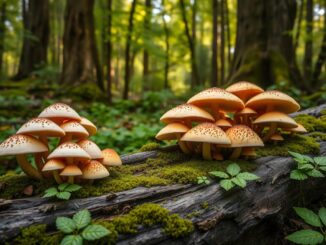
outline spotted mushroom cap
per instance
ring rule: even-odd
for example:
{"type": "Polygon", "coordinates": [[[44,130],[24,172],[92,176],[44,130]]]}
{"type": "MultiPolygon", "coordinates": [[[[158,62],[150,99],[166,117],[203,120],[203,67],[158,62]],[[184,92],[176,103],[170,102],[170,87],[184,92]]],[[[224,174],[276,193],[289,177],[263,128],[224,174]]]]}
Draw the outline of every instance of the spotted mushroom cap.
{"type": "Polygon", "coordinates": [[[244,108],[244,104],[241,99],[236,96],[235,95],[224,90],[224,89],[213,87],[200,92],[189,99],[187,103],[195,105],[202,107],[211,107],[212,103],[213,104],[219,109],[227,112],[231,112],[240,110],[244,108]]]}
{"type": "Polygon", "coordinates": [[[88,132],[91,137],[93,135],[96,134],[97,130],[97,128],[91,121],[84,117],[82,117],[80,122],[79,122],[88,132]]]}
{"type": "Polygon", "coordinates": [[[90,135],[89,134],[85,128],[79,123],[74,121],[69,121],[60,125],[61,129],[67,134],[71,134],[73,138],[86,138],[90,135]]]}
{"type": "Polygon", "coordinates": [[[91,159],[99,159],[103,158],[103,155],[99,147],[93,142],[89,140],[85,139],[80,141],[77,144],[85,151],[90,155],[91,159]]]}
{"type": "Polygon", "coordinates": [[[237,96],[244,101],[246,101],[252,97],[256,95],[264,92],[264,90],[258,86],[249,82],[245,81],[241,81],[230,85],[227,89],[226,87],[226,91],[231,93],[237,96]]]}
{"type": "Polygon", "coordinates": [[[52,159],[48,161],[47,161],[42,169],[42,171],[50,171],[63,169],[65,168],[65,164],[62,160],[58,159],[52,159]]]}
{"type": "Polygon", "coordinates": [[[63,103],[56,103],[52,105],[51,105],[46,108],[40,113],[38,117],[51,119],[52,120],[56,122],[61,122],[68,119],[71,120],[81,121],[81,118],[76,111],[69,106],[63,103]]]}
{"type": "Polygon", "coordinates": [[[190,129],[187,133],[186,132],[180,140],[182,141],[195,142],[199,142],[216,144],[223,145],[228,145],[231,143],[225,132],[219,127],[213,123],[202,123],[190,129]]]}
{"type": "Polygon", "coordinates": [[[24,124],[22,126],[17,132],[17,134],[26,134],[38,136],[55,137],[61,137],[65,135],[65,132],[55,123],[48,119],[44,118],[35,118],[30,120],[24,124]]]}
{"type": "Polygon", "coordinates": [[[258,124],[264,126],[268,126],[272,123],[277,123],[278,127],[283,128],[293,128],[297,127],[297,123],[290,117],[284,113],[280,112],[274,112],[276,111],[272,112],[269,112],[265,113],[254,120],[253,124],[258,124]]]}
{"type": "Polygon", "coordinates": [[[209,113],[202,109],[194,105],[186,104],[182,104],[166,112],[159,120],[165,123],[180,122],[181,122],[185,120],[186,119],[193,121],[199,122],[206,121],[214,121],[214,118],[209,113]]]}
{"type": "Polygon", "coordinates": [[[229,147],[253,147],[264,146],[264,144],[259,136],[250,128],[244,125],[236,125],[226,130],[226,134],[229,138],[231,142],[231,146],[229,147]]]}
{"type": "Polygon", "coordinates": [[[74,165],[67,165],[60,174],[62,176],[80,176],[82,175],[82,171],[81,170],[78,166],[74,165]]]}
{"type": "Polygon", "coordinates": [[[102,150],[103,157],[102,164],[108,166],[118,166],[122,165],[122,162],[120,157],[115,150],[107,148],[107,149],[102,150]]]}
{"type": "Polygon", "coordinates": [[[156,136],[156,139],[161,140],[171,140],[178,139],[185,133],[189,130],[189,128],[183,124],[179,123],[171,123],[167,125],[158,132],[156,136]]]}
{"type": "Polygon", "coordinates": [[[100,162],[95,160],[91,160],[82,170],[82,178],[85,179],[100,179],[109,176],[109,172],[100,162]]]}
{"type": "Polygon", "coordinates": [[[295,133],[307,133],[307,131],[302,124],[297,123],[297,127],[293,128],[284,128],[285,131],[287,131],[295,133]]]}
{"type": "Polygon", "coordinates": [[[58,146],[48,157],[48,159],[59,158],[77,158],[90,159],[90,155],[77,144],[73,142],[65,142],[58,146]]]}
{"type": "Polygon", "coordinates": [[[14,135],[10,137],[4,141],[0,144],[0,156],[15,155],[34,153],[39,153],[48,151],[48,147],[42,143],[42,142],[31,136],[23,135],[21,135],[17,134],[19,135],[14,135]]]}
{"type": "Polygon", "coordinates": [[[257,95],[253,97],[248,101],[247,100],[246,107],[247,107],[251,108],[257,111],[265,111],[269,108],[272,108],[269,110],[273,111],[277,111],[282,112],[288,114],[298,111],[300,109],[300,105],[292,98],[286,94],[283,93],[279,91],[273,90],[269,91],[267,91],[257,95]]]}
{"type": "Polygon", "coordinates": [[[220,119],[216,121],[215,124],[219,127],[225,130],[226,129],[232,127],[232,125],[228,120],[224,119],[220,119]]]}

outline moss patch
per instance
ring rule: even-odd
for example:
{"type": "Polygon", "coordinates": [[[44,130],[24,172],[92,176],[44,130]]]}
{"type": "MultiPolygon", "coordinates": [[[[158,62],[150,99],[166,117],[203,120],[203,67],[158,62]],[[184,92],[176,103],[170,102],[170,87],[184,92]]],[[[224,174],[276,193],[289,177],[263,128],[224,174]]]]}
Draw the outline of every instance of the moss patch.
{"type": "Polygon", "coordinates": [[[311,137],[317,140],[318,141],[326,141],[326,133],[320,132],[311,132],[310,134],[309,132],[309,137],[311,137]]]}
{"type": "Polygon", "coordinates": [[[160,148],[160,144],[155,142],[152,142],[148,143],[142,146],[139,150],[139,152],[151,151],[156,150],[160,148]]]}
{"type": "Polygon", "coordinates": [[[303,114],[304,115],[299,115],[294,118],[296,122],[301,124],[305,127],[308,132],[312,132],[317,131],[322,132],[326,132],[326,118],[323,116],[319,118],[316,118],[312,116],[303,114]]]}

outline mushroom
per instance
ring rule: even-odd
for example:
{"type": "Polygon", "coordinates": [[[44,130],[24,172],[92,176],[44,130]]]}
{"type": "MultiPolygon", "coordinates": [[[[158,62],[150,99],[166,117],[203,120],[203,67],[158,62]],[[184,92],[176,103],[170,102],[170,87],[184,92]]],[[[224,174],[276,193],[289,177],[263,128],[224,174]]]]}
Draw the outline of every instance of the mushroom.
{"type": "Polygon", "coordinates": [[[241,81],[230,85],[227,89],[226,87],[226,91],[231,93],[237,96],[244,102],[246,102],[246,101],[254,96],[264,92],[264,90],[258,86],[249,82],[245,81],[241,81]]]}
{"type": "Polygon", "coordinates": [[[240,111],[239,111],[235,113],[235,117],[237,122],[245,125],[251,127],[251,123],[252,123],[251,119],[257,116],[257,112],[250,108],[246,107],[245,108],[240,111]]]}
{"type": "Polygon", "coordinates": [[[73,184],[74,182],[74,177],[80,176],[82,175],[82,171],[81,170],[78,166],[74,165],[67,165],[60,174],[60,176],[64,176],[68,177],[68,183],[73,184]]]}
{"type": "Polygon", "coordinates": [[[302,124],[297,123],[297,127],[293,128],[283,128],[284,131],[286,131],[290,132],[291,135],[295,133],[303,134],[308,132],[307,131],[302,124]]]}
{"type": "Polygon", "coordinates": [[[278,133],[273,134],[270,138],[270,140],[271,140],[275,142],[280,141],[284,141],[284,140],[283,136],[278,133]]]}
{"type": "Polygon", "coordinates": [[[285,114],[281,112],[268,112],[264,114],[255,119],[253,123],[254,125],[265,126],[269,126],[269,130],[267,134],[264,136],[263,140],[266,141],[276,132],[277,128],[293,128],[297,127],[297,124],[292,118],[285,114]]]}
{"type": "Polygon", "coordinates": [[[215,123],[216,125],[225,131],[226,130],[231,127],[232,127],[232,125],[228,120],[224,119],[218,119],[215,123]]]}
{"type": "Polygon", "coordinates": [[[232,112],[240,110],[244,108],[244,104],[241,100],[241,99],[234,95],[224,90],[219,88],[213,87],[198,93],[189,99],[187,103],[201,107],[205,107],[210,108],[210,109],[216,120],[219,119],[220,115],[220,110],[222,110],[226,112],[232,112]]]}
{"type": "Polygon", "coordinates": [[[108,171],[99,161],[95,160],[91,160],[82,170],[82,178],[85,179],[89,179],[91,180],[103,178],[109,176],[109,172],[108,171]]]}
{"type": "Polygon", "coordinates": [[[58,159],[52,159],[48,161],[47,161],[44,166],[42,170],[43,171],[51,171],[55,180],[58,184],[61,184],[62,182],[62,180],[60,176],[59,175],[58,170],[64,169],[65,168],[65,164],[62,160],[58,159]]]}
{"type": "Polygon", "coordinates": [[[48,150],[47,146],[42,143],[42,142],[31,136],[23,135],[17,134],[19,135],[14,135],[10,137],[0,144],[0,156],[15,155],[18,163],[23,171],[29,176],[35,179],[42,179],[42,175],[31,165],[29,163],[27,159],[27,154],[31,153],[33,154],[38,153],[47,152],[48,150]]]}
{"type": "Polygon", "coordinates": [[[115,150],[108,148],[103,150],[102,151],[103,157],[102,164],[108,167],[114,166],[118,166],[122,165],[122,162],[120,157],[115,150]]]}
{"type": "Polygon", "coordinates": [[[89,135],[89,134],[85,128],[80,124],[77,122],[73,121],[69,121],[60,125],[61,129],[65,132],[65,135],[62,139],[61,137],[60,143],[67,142],[65,141],[70,141],[74,139],[83,139],[88,137],[89,135]]]}
{"type": "Polygon", "coordinates": [[[237,159],[241,154],[242,148],[245,147],[257,147],[264,146],[264,144],[258,135],[250,128],[244,125],[235,125],[226,131],[226,136],[230,139],[231,143],[232,144],[228,147],[235,148],[232,153],[230,157],[230,159],[237,159]]]}
{"type": "Polygon", "coordinates": [[[243,147],[242,150],[241,155],[247,157],[247,158],[251,157],[255,157],[257,155],[253,147],[243,147]]]}
{"type": "Polygon", "coordinates": [[[84,117],[81,117],[81,121],[79,122],[88,132],[90,137],[91,136],[93,135],[96,134],[97,130],[97,128],[91,121],[84,117]]]}
{"type": "Polygon", "coordinates": [[[294,99],[287,95],[281,92],[274,90],[270,90],[272,91],[267,91],[257,95],[253,97],[248,101],[247,101],[245,106],[250,108],[256,111],[257,112],[264,112],[277,111],[282,112],[288,114],[298,111],[300,108],[300,106],[294,99]]]}
{"type": "Polygon", "coordinates": [[[176,122],[180,122],[184,123],[188,128],[192,127],[192,121],[199,122],[212,122],[215,120],[214,119],[209,113],[202,109],[196,106],[188,104],[182,104],[166,112],[159,120],[167,124],[170,123],[176,122]]]}
{"type": "Polygon", "coordinates": [[[202,144],[202,152],[203,158],[207,160],[212,160],[211,144],[221,145],[226,146],[224,145],[228,145],[231,143],[224,131],[213,123],[211,123],[205,122],[207,123],[202,123],[198,125],[191,129],[186,133],[183,136],[180,140],[182,141],[191,142],[201,142],[202,144]]]}
{"type": "Polygon", "coordinates": [[[103,159],[103,155],[101,150],[100,149],[95,143],[90,140],[86,139],[85,139],[78,142],[77,143],[82,149],[88,153],[91,159],[103,159]]]}
{"type": "Polygon", "coordinates": [[[72,165],[74,163],[74,159],[89,159],[91,158],[90,155],[77,144],[73,142],[65,142],[57,147],[48,157],[48,159],[52,159],[57,158],[62,159],[62,158],[66,159],[66,161],[68,165],[72,165]]]}
{"type": "Polygon", "coordinates": [[[178,143],[182,151],[183,152],[187,154],[191,153],[190,152],[190,150],[187,146],[185,142],[180,141],[179,140],[185,132],[186,133],[189,129],[189,128],[181,123],[171,123],[167,125],[157,133],[156,138],[157,139],[162,141],[165,140],[177,140],[179,141],[178,143]]]}
{"type": "Polygon", "coordinates": [[[56,104],[51,105],[46,108],[40,113],[38,117],[45,118],[47,118],[59,124],[66,120],[72,120],[79,121],[82,119],[81,118],[76,111],[69,106],[65,104],[61,103],[54,103],[56,104]]]}

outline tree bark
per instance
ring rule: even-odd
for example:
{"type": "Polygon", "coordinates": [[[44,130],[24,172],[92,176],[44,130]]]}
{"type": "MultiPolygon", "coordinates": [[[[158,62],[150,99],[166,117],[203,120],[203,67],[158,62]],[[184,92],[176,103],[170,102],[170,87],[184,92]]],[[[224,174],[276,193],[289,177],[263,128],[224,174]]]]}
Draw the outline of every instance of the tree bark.
{"type": "Polygon", "coordinates": [[[108,103],[111,104],[112,104],[112,73],[111,75],[112,69],[112,43],[111,39],[112,31],[112,1],[114,0],[108,0],[108,20],[107,25],[108,23],[107,30],[107,40],[106,44],[107,50],[107,91],[108,103]]]}
{"type": "Polygon", "coordinates": [[[162,0],[161,5],[163,9],[162,16],[163,26],[165,37],[165,55],[164,74],[164,89],[169,89],[168,77],[169,75],[170,57],[170,43],[169,38],[170,36],[169,31],[165,17],[165,12],[166,14],[165,7],[165,2],[166,1],[162,0]]]}
{"type": "Polygon", "coordinates": [[[5,36],[6,29],[5,22],[7,17],[6,14],[6,1],[3,1],[0,5],[0,79],[3,74],[4,74],[3,72],[4,54],[4,48],[5,36]]]}
{"type": "Polygon", "coordinates": [[[306,0],[306,33],[305,48],[303,64],[304,73],[304,77],[306,81],[311,81],[312,67],[313,47],[313,36],[312,38],[313,32],[313,0],[306,0]]]}
{"type": "Polygon", "coordinates": [[[146,45],[147,40],[150,40],[150,27],[152,7],[151,0],[145,0],[145,9],[144,28],[144,42],[143,61],[143,91],[147,91],[149,87],[149,55],[148,51],[147,44],[146,45]]]}
{"type": "Polygon", "coordinates": [[[221,68],[221,78],[220,85],[222,85],[224,84],[225,76],[225,23],[224,6],[224,0],[220,0],[220,9],[221,31],[220,40],[221,38],[220,45],[220,50],[221,68]]]}
{"type": "Polygon", "coordinates": [[[123,95],[123,99],[128,99],[129,94],[130,78],[131,67],[129,66],[131,65],[130,60],[130,55],[132,39],[134,15],[136,7],[137,1],[138,0],[133,0],[132,3],[130,13],[129,15],[128,28],[126,40],[125,59],[125,82],[123,95]]]}
{"type": "Polygon", "coordinates": [[[28,6],[26,6],[26,0],[22,0],[23,12],[24,35],[22,51],[21,52],[19,66],[17,74],[11,79],[15,80],[19,80],[23,79],[27,77],[34,71],[38,69],[47,62],[47,51],[49,39],[49,1],[47,0],[42,1],[34,0],[28,0],[28,6]]]}
{"type": "Polygon", "coordinates": [[[212,14],[213,18],[212,37],[212,58],[211,65],[212,63],[211,74],[211,85],[212,87],[216,87],[218,84],[218,41],[217,43],[218,37],[217,29],[218,27],[218,0],[212,0],[212,14]]]}
{"type": "Polygon", "coordinates": [[[235,52],[232,64],[232,68],[228,80],[231,82],[242,80],[248,80],[259,84],[265,87],[267,87],[281,81],[294,82],[299,85],[303,85],[303,81],[295,61],[295,56],[293,50],[293,38],[286,33],[293,30],[296,13],[296,0],[243,0],[238,1],[237,22],[237,30],[235,52]]]}
{"type": "Polygon", "coordinates": [[[91,81],[96,81],[100,89],[104,90],[102,72],[99,61],[98,56],[94,31],[94,18],[93,16],[94,0],[81,0],[78,4],[73,0],[68,0],[67,2],[65,14],[65,23],[63,41],[64,48],[63,53],[63,64],[61,76],[61,83],[72,85],[85,83],[91,81]]]}
{"type": "Polygon", "coordinates": [[[225,13],[226,25],[227,44],[227,49],[228,67],[228,71],[230,71],[231,65],[231,39],[230,30],[229,13],[228,0],[224,0],[225,13]]]}
{"type": "Polygon", "coordinates": [[[299,43],[299,40],[301,32],[301,28],[303,15],[304,5],[304,0],[302,0],[299,4],[299,13],[298,15],[296,29],[297,29],[294,41],[294,52],[296,55],[296,51],[299,43]]]}

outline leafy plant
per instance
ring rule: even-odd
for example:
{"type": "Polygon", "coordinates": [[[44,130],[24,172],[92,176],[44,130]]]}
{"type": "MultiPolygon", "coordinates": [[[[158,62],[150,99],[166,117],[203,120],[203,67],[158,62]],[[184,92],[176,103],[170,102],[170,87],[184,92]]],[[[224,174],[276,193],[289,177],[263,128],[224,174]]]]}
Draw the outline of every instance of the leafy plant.
{"type": "Polygon", "coordinates": [[[200,184],[204,184],[208,185],[210,182],[210,180],[205,176],[200,176],[198,177],[197,178],[197,183],[200,184]]]}
{"type": "Polygon", "coordinates": [[[304,222],[310,226],[314,227],[319,228],[319,231],[318,231],[311,229],[305,229],[297,231],[287,236],[286,235],[286,239],[294,243],[299,244],[311,244],[309,245],[319,244],[325,241],[325,237],[326,233],[325,231],[326,223],[326,208],[322,207],[319,211],[318,214],[314,213],[313,211],[306,208],[295,207],[294,209],[297,215],[304,220],[304,222]]]}
{"type": "Polygon", "coordinates": [[[226,170],[226,172],[220,171],[216,171],[210,172],[210,174],[221,179],[219,183],[223,189],[227,191],[233,188],[233,187],[238,186],[242,188],[246,187],[247,183],[247,181],[256,180],[260,178],[256,175],[249,172],[241,172],[241,169],[238,164],[234,163],[230,164],[229,164],[226,170]]]}
{"type": "Polygon", "coordinates": [[[58,217],[56,220],[56,225],[57,229],[61,231],[66,234],[66,235],[61,242],[61,245],[66,245],[70,244],[77,245],[83,245],[83,240],[92,241],[99,239],[110,234],[110,231],[101,225],[95,224],[91,224],[91,213],[87,210],[83,210],[78,212],[74,215],[72,219],[65,217],[58,217]]]}
{"type": "Polygon", "coordinates": [[[309,177],[324,177],[323,171],[324,173],[326,170],[326,157],[314,157],[314,158],[294,152],[289,151],[289,153],[297,163],[297,168],[291,171],[290,176],[291,179],[301,181],[306,179],[309,177]]]}
{"type": "Polygon", "coordinates": [[[62,183],[64,184],[61,184],[57,187],[52,187],[46,190],[45,189],[45,194],[43,197],[43,198],[54,197],[59,198],[57,199],[69,200],[71,196],[71,193],[79,190],[82,187],[76,184],[62,183]]]}

